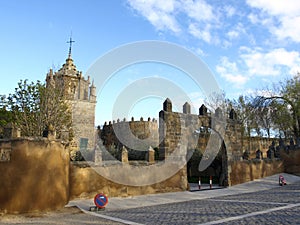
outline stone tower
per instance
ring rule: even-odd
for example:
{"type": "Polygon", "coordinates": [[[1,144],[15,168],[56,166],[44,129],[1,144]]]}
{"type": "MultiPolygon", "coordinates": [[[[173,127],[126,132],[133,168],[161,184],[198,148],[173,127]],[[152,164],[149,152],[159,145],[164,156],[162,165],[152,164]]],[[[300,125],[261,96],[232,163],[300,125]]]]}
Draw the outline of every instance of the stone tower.
{"type": "Polygon", "coordinates": [[[82,74],[82,72],[77,70],[75,65],[71,56],[71,49],[72,39],[67,43],[70,43],[69,53],[65,63],[56,73],[51,68],[46,77],[46,85],[54,85],[57,89],[57,87],[62,88],[63,93],[67,100],[70,104],[72,115],[72,127],[74,134],[74,138],[72,142],[73,149],[93,149],[95,141],[95,117],[96,95],[96,88],[93,82],[91,84],[89,75],[86,80],[82,74]]]}

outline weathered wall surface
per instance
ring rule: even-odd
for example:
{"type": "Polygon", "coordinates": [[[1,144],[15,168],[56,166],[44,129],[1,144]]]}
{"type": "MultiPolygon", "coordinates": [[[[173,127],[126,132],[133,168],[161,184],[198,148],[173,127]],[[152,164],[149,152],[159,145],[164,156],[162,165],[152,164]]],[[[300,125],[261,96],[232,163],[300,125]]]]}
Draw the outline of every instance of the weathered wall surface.
{"type": "Polygon", "coordinates": [[[73,122],[74,140],[78,142],[77,143],[78,147],[80,147],[80,138],[87,138],[88,140],[88,145],[87,147],[91,150],[93,150],[95,145],[95,136],[96,132],[95,125],[95,109],[96,103],[94,102],[79,100],[75,100],[73,101],[72,102],[72,118],[73,122]]]}
{"type": "Polygon", "coordinates": [[[103,142],[103,144],[109,152],[113,147],[117,148],[113,150],[120,151],[124,145],[128,149],[129,155],[129,160],[141,160],[145,157],[145,153],[149,148],[150,146],[154,147],[158,146],[159,139],[158,134],[158,124],[156,120],[150,120],[150,118],[145,122],[142,117],[139,121],[134,121],[132,117],[132,121],[121,121],[105,123],[101,130],[99,130],[99,137],[103,142]]]}
{"type": "Polygon", "coordinates": [[[7,153],[7,157],[2,157],[0,164],[0,172],[1,176],[0,183],[0,211],[8,213],[19,213],[37,211],[52,210],[63,207],[68,201],[69,197],[69,154],[60,142],[44,140],[39,141],[24,139],[17,139],[8,141],[0,141],[0,150],[7,153]]]}
{"type": "MultiPolygon", "coordinates": [[[[231,184],[228,169],[227,161],[234,161],[242,159],[241,134],[240,125],[234,116],[223,115],[221,110],[217,108],[215,115],[208,115],[206,107],[204,105],[199,108],[199,115],[190,114],[190,105],[186,102],[183,107],[183,113],[173,112],[172,109],[172,102],[168,99],[164,102],[163,109],[159,114],[160,121],[159,128],[160,145],[159,146],[159,156],[162,160],[167,158],[174,157],[172,153],[176,148],[180,148],[183,154],[190,150],[196,149],[202,152],[206,149],[208,139],[212,139],[210,147],[219,148],[217,149],[210,148],[211,151],[220,151],[222,148],[222,155],[219,161],[218,177],[220,177],[220,182],[226,186],[231,184]],[[224,140],[221,140],[217,134],[224,135],[224,140]]],[[[190,173],[193,177],[193,172],[189,170],[190,173]]],[[[215,162],[217,160],[211,160],[215,162]]]]}
{"type": "Polygon", "coordinates": [[[95,116],[96,94],[96,88],[93,83],[90,86],[90,76],[86,79],[83,77],[82,72],[77,70],[73,60],[69,51],[68,57],[63,65],[58,71],[53,73],[53,71],[51,68],[46,77],[47,86],[52,86],[57,88],[60,90],[62,89],[65,97],[71,106],[72,118],[72,126],[74,134],[74,139],[72,143],[74,150],[78,150],[78,147],[80,147],[80,138],[88,138],[88,144],[87,148],[92,149],[94,148],[95,140],[95,116]]]}
{"type": "MultiPolygon", "coordinates": [[[[161,182],[155,184],[142,186],[132,186],[120,184],[111,181],[98,174],[94,169],[86,165],[71,164],[70,169],[70,200],[76,198],[87,198],[85,197],[93,198],[96,193],[103,193],[110,197],[123,197],[140,195],[147,194],[151,194],[167,192],[183,191],[187,190],[187,179],[186,168],[185,166],[174,175],[167,179],[161,182]]],[[[121,169],[117,165],[115,169],[121,169]]]]}
{"type": "Polygon", "coordinates": [[[256,152],[258,149],[262,151],[263,155],[263,158],[267,158],[267,152],[273,141],[277,147],[278,143],[278,139],[274,138],[270,138],[254,137],[245,137],[240,141],[242,141],[243,149],[243,151],[249,151],[250,155],[249,157],[251,158],[255,158],[256,156],[256,152]]]}
{"type": "Polygon", "coordinates": [[[265,177],[284,172],[284,165],[282,160],[279,160],[275,159],[271,160],[265,159],[267,160],[249,160],[237,161],[231,162],[230,180],[232,185],[240,184],[246,182],[251,181],[255,179],[259,179],[265,177]]]}
{"type": "Polygon", "coordinates": [[[295,149],[297,150],[293,150],[286,152],[287,151],[282,151],[280,152],[280,156],[282,159],[284,163],[285,172],[293,174],[298,175],[300,176],[300,149],[295,149]]]}

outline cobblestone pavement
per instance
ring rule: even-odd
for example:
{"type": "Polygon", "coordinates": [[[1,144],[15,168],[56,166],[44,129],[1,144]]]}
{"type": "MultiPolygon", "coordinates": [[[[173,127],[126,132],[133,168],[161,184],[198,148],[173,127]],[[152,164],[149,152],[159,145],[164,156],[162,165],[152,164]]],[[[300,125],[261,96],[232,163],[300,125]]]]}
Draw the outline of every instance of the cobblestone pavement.
{"type": "Polygon", "coordinates": [[[300,182],[260,192],[233,195],[197,200],[153,206],[122,210],[115,210],[108,212],[102,212],[99,214],[121,219],[130,224],[180,224],[184,225],[191,224],[300,224],[300,182]]]}
{"type": "MultiPolygon", "coordinates": [[[[98,212],[91,212],[71,207],[66,208],[61,211],[38,215],[33,214],[18,216],[8,216],[0,217],[0,224],[96,224],[105,224],[109,225],[130,224],[170,224],[174,225],[203,224],[290,224],[300,224],[300,181],[283,186],[274,186],[275,188],[247,193],[239,193],[200,199],[195,197],[204,194],[211,197],[216,190],[208,191],[201,191],[197,193],[194,192],[189,195],[195,196],[192,200],[154,205],[132,208],[123,209],[113,208],[98,212]]],[[[221,191],[229,192],[231,189],[225,189],[221,191]]],[[[183,193],[178,195],[188,195],[183,193]]]]}
{"type": "Polygon", "coordinates": [[[84,213],[79,209],[75,207],[68,207],[58,211],[46,213],[33,213],[18,215],[0,215],[0,225],[7,225],[18,224],[22,225],[26,224],[35,225],[71,225],[69,224],[76,225],[87,225],[91,224],[104,225],[120,225],[125,223],[121,223],[97,217],[84,213]]]}

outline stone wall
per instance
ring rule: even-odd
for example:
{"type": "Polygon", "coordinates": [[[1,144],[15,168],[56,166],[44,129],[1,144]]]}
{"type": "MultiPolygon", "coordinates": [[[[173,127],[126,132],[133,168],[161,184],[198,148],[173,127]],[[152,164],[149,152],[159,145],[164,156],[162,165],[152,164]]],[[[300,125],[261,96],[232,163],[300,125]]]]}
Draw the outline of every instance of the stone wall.
{"type": "Polygon", "coordinates": [[[0,142],[1,161],[0,162],[0,172],[1,176],[0,183],[0,212],[9,213],[18,213],[38,211],[53,210],[63,207],[69,201],[69,153],[59,141],[50,141],[46,139],[41,140],[19,139],[13,139],[15,140],[3,141],[0,142]]]}
{"type": "Polygon", "coordinates": [[[231,162],[231,166],[230,177],[231,185],[234,185],[252,181],[255,179],[259,179],[265,177],[284,172],[284,164],[282,160],[275,159],[271,160],[265,159],[267,160],[247,160],[231,162]]]}
{"type": "MultiPolygon", "coordinates": [[[[51,86],[58,89],[63,91],[64,96],[70,105],[72,114],[72,127],[74,134],[72,145],[74,151],[78,151],[78,148],[84,146],[89,149],[94,149],[95,143],[95,117],[96,95],[96,88],[93,82],[90,86],[90,79],[89,75],[86,80],[80,71],[78,71],[71,56],[70,51],[68,57],[61,68],[55,73],[51,68],[46,77],[46,81],[47,87],[51,86]]],[[[73,153],[71,156],[73,157],[73,153]]]]}
{"type": "Polygon", "coordinates": [[[148,152],[149,146],[156,147],[158,146],[159,139],[158,134],[158,124],[156,120],[148,118],[147,122],[142,118],[138,121],[134,121],[133,117],[131,121],[120,121],[105,123],[101,129],[98,134],[104,145],[108,151],[114,147],[116,151],[120,151],[124,145],[128,151],[130,160],[141,160],[145,158],[146,150],[148,152]]]}
{"type": "Polygon", "coordinates": [[[288,151],[281,151],[280,154],[282,161],[283,159],[284,164],[284,168],[286,173],[289,173],[294,174],[300,176],[300,150],[298,147],[297,149],[288,151]]]}
{"type": "MultiPolygon", "coordinates": [[[[201,153],[205,153],[208,141],[213,137],[213,144],[210,146],[220,149],[210,149],[213,151],[221,152],[220,161],[213,161],[220,164],[220,166],[215,166],[220,172],[218,176],[220,177],[220,183],[226,185],[230,184],[230,174],[228,174],[228,168],[230,171],[230,165],[228,162],[239,160],[241,159],[243,155],[241,141],[242,138],[241,133],[241,126],[236,120],[234,116],[223,115],[222,111],[218,108],[214,115],[208,114],[206,108],[203,104],[199,110],[199,115],[190,114],[190,107],[188,103],[183,104],[183,113],[175,112],[172,111],[172,102],[167,98],[163,105],[163,109],[159,114],[160,121],[159,128],[160,143],[159,150],[159,155],[161,160],[172,157],[172,153],[176,148],[180,148],[186,157],[188,151],[196,149],[197,151],[201,151],[201,153]],[[221,139],[215,137],[220,137],[221,133],[219,131],[223,132],[221,139]]],[[[194,173],[190,169],[192,176],[199,173],[194,173]]],[[[194,167],[199,165],[190,165],[194,167]]],[[[209,157],[210,153],[205,156],[209,157]]]]}
{"type": "Polygon", "coordinates": [[[273,141],[274,141],[277,146],[278,144],[278,139],[274,138],[270,138],[254,137],[245,137],[242,139],[242,143],[243,147],[242,146],[243,152],[247,150],[250,154],[249,156],[251,159],[256,158],[256,152],[258,149],[262,151],[263,157],[263,158],[267,158],[267,152],[273,141]]]}
{"type": "Polygon", "coordinates": [[[95,145],[96,131],[95,126],[95,108],[96,104],[95,102],[74,100],[75,101],[71,101],[72,105],[72,120],[74,136],[74,140],[78,143],[76,143],[79,149],[80,147],[80,138],[84,138],[88,139],[88,143],[87,148],[91,150],[93,150],[95,145]]]}
{"type": "MultiPolygon", "coordinates": [[[[139,186],[133,186],[121,184],[117,183],[105,178],[97,173],[95,169],[91,167],[86,163],[72,163],[70,167],[70,200],[76,198],[92,198],[98,193],[103,193],[110,197],[124,197],[140,195],[147,194],[151,194],[169,192],[182,191],[186,191],[188,187],[187,184],[187,180],[186,167],[184,167],[177,172],[176,174],[165,180],[151,185],[139,186]]],[[[122,165],[112,165],[110,166],[116,170],[122,170],[122,165]]],[[[130,175],[134,179],[139,179],[138,177],[134,177],[134,173],[130,175]]],[[[151,167],[147,166],[149,170],[151,170],[151,167]]],[[[158,177],[162,174],[157,174],[158,177]]]]}
{"type": "MultiPolygon", "coordinates": [[[[187,190],[188,186],[187,181],[187,171],[185,166],[172,176],[162,181],[149,185],[141,185],[133,186],[120,184],[112,181],[98,174],[95,169],[86,162],[80,162],[74,163],[69,161],[69,153],[59,141],[50,141],[47,139],[38,140],[28,139],[16,139],[12,140],[2,140],[0,143],[0,171],[1,175],[0,186],[0,213],[18,213],[53,210],[64,207],[70,199],[81,198],[92,198],[97,193],[101,192],[106,194],[110,197],[121,197],[168,192],[183,191],[187,190]]],[[[286,171],[284,172],[299,174],[300,168],[300,150],[285,152],[281,152],[283,160],[275,159],[231,161],[228,171],[231,185],[239,184],[286,171]]],[[[152,163],[146,162],[145,163],[128,161],[125,164],[137,168],[144,167],[148,170],[152,170],[152,163]]],[[[124,164],[119,163],[112,165],[106,165],[102,161],[103,165],[93,166],[98,167],[109,167],[114,171],[123,171],[124,164]]],[[[138,182],[140,178],[131,174],[131,179],[136,179],[138,182]]],[[[153,175],[159,177],[162,173],[158,173],[153,175]]]]}

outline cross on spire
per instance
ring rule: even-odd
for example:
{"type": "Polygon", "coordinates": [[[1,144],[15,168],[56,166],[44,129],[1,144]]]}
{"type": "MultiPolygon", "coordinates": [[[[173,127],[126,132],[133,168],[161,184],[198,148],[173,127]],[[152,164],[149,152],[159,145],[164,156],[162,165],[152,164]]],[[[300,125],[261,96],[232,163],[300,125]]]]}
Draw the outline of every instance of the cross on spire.
{"type": "Polygon", "coordinates": [[[72,36],[70,36],[70,40],[66,42],[70,44],[69,49],[69,51],[68,58],[72,58],[71,57],[72,43],[76,42],[72,40],[72,36]]]}

